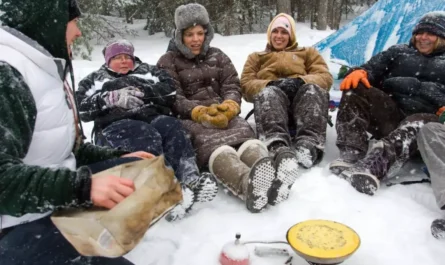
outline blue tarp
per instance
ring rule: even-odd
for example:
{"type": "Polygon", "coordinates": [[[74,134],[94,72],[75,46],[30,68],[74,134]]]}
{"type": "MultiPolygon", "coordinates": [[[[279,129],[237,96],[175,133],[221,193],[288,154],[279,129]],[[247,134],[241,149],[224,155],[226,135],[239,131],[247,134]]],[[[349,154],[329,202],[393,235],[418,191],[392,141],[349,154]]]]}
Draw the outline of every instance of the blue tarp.
{"type": "Polygon", "coordinates": [[[431,11],[440,10],[445,10],[445,0],[380,0],[371,7],[371,8],[337,31],[323,40],[314,45],[323,55],[324,58],[338,61],[349,66],[357,66],[362,64],[376,54],[397,43],[408,43],[412,33],[412,29],[424,14],[431,11]]]}

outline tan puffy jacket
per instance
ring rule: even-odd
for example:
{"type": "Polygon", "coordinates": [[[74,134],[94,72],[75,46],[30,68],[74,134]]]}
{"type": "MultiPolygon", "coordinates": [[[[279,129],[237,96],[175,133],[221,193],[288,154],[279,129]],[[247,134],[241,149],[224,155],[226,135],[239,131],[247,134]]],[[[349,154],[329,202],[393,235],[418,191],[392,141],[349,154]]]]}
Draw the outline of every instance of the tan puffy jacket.
{"type": "Polygon", "coordinates": [[[329,71],[326,63],[322,57],[316,49],[311,47],[305,48],[299,47],[294,33],[295,27],[293,19],[284,14],[279,14],[275,19],[280,16],[286,16],[291,22],[292,33],[290,37],[289,46],[283,51],[272,51],[270,41],[271,34],[270,25],[267,33],[268,37],[268,43],[266,51],[253,53],[249,55],[244,67],[241,77],[241,85],[243,97],[249,102],[253,102],[253,97],[261,91],[266,86],[268,82],[282,78],[301,78],[307,83],[318,85],[324,89],[329,90],[333,82],[333,78],[329,71]]]}

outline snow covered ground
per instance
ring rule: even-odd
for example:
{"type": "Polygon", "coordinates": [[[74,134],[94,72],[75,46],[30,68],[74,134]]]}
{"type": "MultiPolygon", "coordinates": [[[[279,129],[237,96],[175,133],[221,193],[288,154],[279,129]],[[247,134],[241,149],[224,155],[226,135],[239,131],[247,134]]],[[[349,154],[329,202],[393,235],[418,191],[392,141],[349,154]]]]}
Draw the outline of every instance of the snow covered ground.
{"type": "MultiPolygon", "coordinates": [[[[221,191],[211,203],[197,205],[187,218],[172,223],[162,220],[149,230],[141,243],[131,252],[125,256],[137,265],[216,265],[222,246],[227,242],[233,240],[236,233],[241,232],[243,240],[285,240],[287,230],[296,223],[310,219],[326,219],[341,222],[356,230],[361,238],[361,245],[357,252],[343,264],[348,265],[445,265],[445,242],[441,242],[431,237],[430,224],[434,219],[445,216],[437,207],[429,184],[418,184],[407,186],[398,185],[390,187],[382,187],[374,198],[356,192],[348,183],[329,173],[327,167],[329,162],[337,157],[338,151],[335,145],[336,133],[334,128],[328,127],[326,149],[326,153],[321,164],[309,170],[301,170],[301,176],[294,184],[289,200],[258,214],[250,214],[241,201],[221,191]]],[[[266,42],[266,34],[253,34],[249,35],[225,37],[217,35],[211,45],[221,48],[232,60],[240,74],[249,53],[264,49],[266,42]]],[[[168,39],[161,34],[149,37],[141,30],[140,37],[132,41],[136,48],[136,55],[147,63],[154,64],[167,48],[168,39]]],[[[93,55],[93,61],[74,60],[74,66],[77,83],[90,72],[98,69],[104,61],[101,52],[102,46],[97,46],[93,55]]],[[[328,35],[333,31],[313,31],[305,24],[297,24],[297,37],[300,45],[310,46],[328,35]]],[[[255,257],[251,251],[252,265],[283,264],[286,259],[282,257],[270,258],[255,257]]],[[[241,116],[245,116],[253,106],[248,103],[243,103],[241,116]]],[[[308,264],[295,254],[292,265],[308,264]]],[[[84,123],[88,137],[92,128],[92,123],[84,123]]],[[[334,73],[340,67],[333,63],[328,63],[334,73]]],[[[333,97],[340,96],[336,90],[332,92],[333,97]]]]}

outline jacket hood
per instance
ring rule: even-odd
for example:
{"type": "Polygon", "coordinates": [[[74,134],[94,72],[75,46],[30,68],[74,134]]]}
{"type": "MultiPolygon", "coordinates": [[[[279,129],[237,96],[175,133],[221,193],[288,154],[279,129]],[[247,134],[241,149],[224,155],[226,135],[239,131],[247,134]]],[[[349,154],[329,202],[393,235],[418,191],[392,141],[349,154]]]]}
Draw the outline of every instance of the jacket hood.
{"type": "Polygon", "coordinates": [[[0,16],[0,22],[4,25],[17,30],[36,42],[48,51],[52,56],[57,58],[68,59],[68,51],[66,41],[66,28],[70,18],[69,12],[72,0],[2,0],[0,3],[0,10],[4,11],[0,16]]]}
{"type": "Polygon", "coordinates": [[[271,41],[272,26],[277,18],[281,17],[282,16],[286,18],[289,20],[291,28],[290,32],[291,32],[288,46],[285,48],[285,52],[286,51],[294,50],[298,45],[296,35],[296,25],[294,19],[290,16],[284,13],[281,13],[274,17],[274,18],[270,23],[268,27],[267,34],[267,42],[266,51],[274,51],[271,41]]]}

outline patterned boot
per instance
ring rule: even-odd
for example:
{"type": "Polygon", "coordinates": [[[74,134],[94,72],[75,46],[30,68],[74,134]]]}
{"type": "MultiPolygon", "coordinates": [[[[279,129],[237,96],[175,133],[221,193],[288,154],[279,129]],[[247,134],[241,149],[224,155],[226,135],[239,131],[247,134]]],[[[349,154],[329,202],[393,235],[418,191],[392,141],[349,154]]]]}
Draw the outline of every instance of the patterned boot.
{"type": "MultiPolygon", "coordinates": [[[[298,176],[298,163],[294,152],[288,147],[280,145],[281,148],[275,149],[274,166],[276,173],[273,183],[268,193],[268,204],[275,205],[287,199],[292,186],[298,176]]],[[[238,153],[239,159],[248,166],[252,166],[256,161],[265,157],[269,157],[267,147],[259,140],[248,140],[239,148],[238,153]]]]}
{"type": "Polygon", "coordinates": [[[244,201],[248,210],[253,213],[261,212],[267,205],[268,199],[268,194],[275,176],[275,170],[272,159],[268,157],[263,157],[259,159],[256,159],[251,168],[241,161],[235,149],[229,146],[221,146],[213,152],[209,160],[209,168],[211,173],[215,175],[218,180],[232,193],[244,201]]]}

